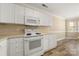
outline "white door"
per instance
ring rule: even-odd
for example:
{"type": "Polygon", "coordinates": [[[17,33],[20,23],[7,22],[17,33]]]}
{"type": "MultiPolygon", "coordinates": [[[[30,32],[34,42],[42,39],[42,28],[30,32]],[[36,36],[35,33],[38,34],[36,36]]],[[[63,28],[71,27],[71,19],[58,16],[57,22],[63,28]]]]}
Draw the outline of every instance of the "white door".
{"type": "Polygon", "coordinates": [[[7,40],[2,40],[4,41],[0,42],[0,56],[7,56],[7,40]]]}
{"type": "Polygon", "coordinates": [[[15,23],[18,24],[24,24],[24,7],[19,5],[15,5],[15,23]]]}
{"type": "Polygon", "coordinates": [[[7,3],[3,3],[1,4],[0,5],[0,22],[3,23],[14,23],[14,4],[7,3]]]}
{"type": "Polygon", "coordinates": [[[13,39],[8,39],[8,55],[13,56],[23,56],[23,38],[11,38],[13,39]]]}

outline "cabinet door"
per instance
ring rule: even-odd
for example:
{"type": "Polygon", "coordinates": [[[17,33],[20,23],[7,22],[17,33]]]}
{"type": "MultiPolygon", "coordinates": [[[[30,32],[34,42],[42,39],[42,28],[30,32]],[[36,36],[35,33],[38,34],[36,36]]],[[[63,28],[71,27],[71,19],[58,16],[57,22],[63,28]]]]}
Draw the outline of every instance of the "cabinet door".
{"type": "Polygon", "coordinates": [[[49,49],[52,49],[56,47],[57,43],[55,36],[56,35],[49,34],[48,37],[48,45],[49,49]]]}
{"type": "Polygon", "coordinates": [[[45,26],[51,26],[52,25],[52,21],[50,15],[44,15],[43,20],[45,21],[43,21],[45,26]]]}
{"type": "Polygon", "coordinates": [[[53,24],[53,20],[52,16],[49,15],[47,19],[48,19],[48,26],[52,26],[53,24]]]}
{"type": "Polygon", "coordinates": [[[43,20],[44,20],[43,23],[44,21],[44,26],[49,26],[49,23],[50,21],[47,15],[44,15],[43,20]]]}
{"type": "Polygon", "coordinates": [[[48,35],[45,35],[43,41],[44,39],[43,44],[44,50],[43,48],[44,52],[48,51],[48,35]]]}
{"type": "MultiPolygon", "coordinates": [[[[30,43],[26,40],[24,40],[24,54],[25,56],[29,55],[29,44],[27,43],[30,43]]],[[[27,39],[29,38],[25,38],[23,39],[27,39]]]]}
{"type": "Polygon", "coordinates": [[[40,21],[40,25],[43,26],[48,26],[49,21],[48,20],[47,16],[45,14],[41,13],[40,18],[41,18],[40,21]]]}
{"type": "Polygon", "coordinates": [[[45,20],[44,17],[45,17],[44,14],[41,13],[40,16],[41,20],[40,18],[40,24],[41,26],[45,26],[44,23],[45,25],[44,20],[45,20]]]}
{"type": "Polygon", "coordinates": [[[12,38],[14,39],[9,39],[8,42],[8,55],[13,56],[23,56],[23,38],[12,38]]]}
{"type": "Polygon", "coordinates": [[[34,17],[32,16],[34,16],[34,10],[29,8],[25,8],[25,17],[30,16],[34,17]]]}
{"type": "Polygon", "coordinates": [[[40,16],[40,25],[43,26],[51,26],[52,24],[52,17],[49,17],[51,16],[43,13],[41,13],[40,16]]]}
{"type": "Polygon", "coordinates": [[[7,3],[3,3],[1,4],[0,5],[0,22],[5,23],[14,23],[14,4],[7,3]]]}
{"type": "Polygon", "coordinates": [[[18,24],[24,24],[24,7],[23,7],[19,5],[15,5],[15,23],[18,24]]]}
{"type": "Polygon", "coordinates": [[[4,41],[0,42],[0,56],[7,56],[7,40],[2,40],[4,41]]]}

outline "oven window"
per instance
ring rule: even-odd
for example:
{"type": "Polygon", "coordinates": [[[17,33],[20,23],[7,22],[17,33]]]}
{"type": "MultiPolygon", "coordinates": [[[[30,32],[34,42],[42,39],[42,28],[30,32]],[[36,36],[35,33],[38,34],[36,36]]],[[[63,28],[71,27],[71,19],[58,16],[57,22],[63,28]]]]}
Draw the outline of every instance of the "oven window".
{"type": "Polygon", "coordinates": [[[41,47],[41,39],[37,40],[31,41],[29,43],[29,48],[30,50],[35,49],[41,47]]]}

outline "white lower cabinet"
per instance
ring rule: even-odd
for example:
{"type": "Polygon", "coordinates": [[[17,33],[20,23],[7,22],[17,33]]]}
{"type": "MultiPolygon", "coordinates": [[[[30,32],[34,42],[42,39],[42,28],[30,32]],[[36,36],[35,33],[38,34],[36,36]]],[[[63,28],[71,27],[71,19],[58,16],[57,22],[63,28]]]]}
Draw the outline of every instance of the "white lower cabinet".
{"type": "Polygon", "coordinates": [[[44,50],[45,52],[56,47],[57,46],[57,42],[55,36],[51,34],[47,34],[49,35],[45,35],[44,38],[44,43],[43,47],[44,45],[44,50]]]}
{"type": "MultiPolygon", "coordinates": [[[[28,45],[28,41],[26,40],[24,40],[24,55],[27,56],[28,56],[29,52],[28,54],[28,47],[27,49],[28,45]]],[[[24,37],[24,39],[25,39],[25,38],[24,37]]]]}
{"type": "Polygon", "coordinates": [[[0,42],[0,56],[23,56],[24,55],[23,52],[24,54],[23,47],[23,38],[11,38],[9,39],[2,39],[4,40],[0,42]]]}
{"type": "Polygon", "coordinates": [[[48,37],[49,38],[48,41],[48,46],[49,50],[56,47],[57,45],[57,40],[55,35],[49,34],[48,37]]]}
{"type": "Polygon", "coordinates": [[[14,39],[10,38],[12,39],[8,39],[8,55],[11,56],[23,56],[23,38],[12,38],[14,39]]]}
{"type": "Polygon", "coordinates": [[[43,46],[44,50],[43,48],[44,52],[47,51],[48,51],[48,35],[44,35],[43,41],[44,40],[43,42],[43,46]]]}
{"type": "MultiPolygon", "coordinates": [[[[36,50],[36,48],[33,50],[29,49],[31,50],[27,50],[30,48],[29,46],[31,43],[28,45],[29,42],[26,40],[23,39],[25,38],[8,38],[10,39],[6,39],[0,42],[0,56],[38,56],[39,54],[39,56],[43,54],[43,50],[42,52],[43,48],[42,47],[38,47],[36,50]],[[29,53],[32,52],[34,53],[29,53]],[[41,49],[42,49],[42,50],[41,51],[41,49]],[[34,52],[34,50],[35,50],[35,51],[34,52]]],[[[32,42],[33,41],[31,41],[33,45],[34,46],[31,45],[32,48],[39,46],[40,42],[39,44],[39,40],[36,40],[32,42]],[[36,44],[38,45],[35,45],[36,44]]],[[[31,38],[34,39],[36,38],[31,38]]],[[[41,38],[41,40],[42,40],[42,39],[41,38]]],[[[42,43],[42,42],[41,41],[41,43],[42,43]]]]}
{"type": "Polygon", "coordinates": [[[0,42],[0,56],[31,56],[31,55],[34,56],[35,55],[36,56],[36,55],[42,55],[45,52],[56,47],[57,45],[56,37],[53,35],[52,34],[44,35],[44,37],[43,37],[44,39],[42,39],[40,38],[41,40],[44,40],[42,41],[42,45],[39,45],[40,43],[39,42],[40,42],[39,40],[35,40],[35,38],[33,38],[35,41],[32,42],[32,41],[30,41],[28,46],[28,41],[27,40],[24,40],[25,38],[22,37],[18,37],[18,38],[9,38],[9,39],[6,39],[0,42]],[[34,48],[33,46],[35,45],[35,47],[39,46],[39,48],[38,48],[37,49],[35,48],[36,49],[28,50],[28,48],[31,48],[29,47],[31,45],[32,48],[34,48]],[[29,53],[32,52],[32,50],[34,51],[38,51],[39,52],[29,53]],[[39,43],[38,45],[35,45],[36,44],[39,43]],[[33,44],[32,46],[31,44],[33,44]],[[41,51],[40,49],[42,49],[41,51]],[[39,50],[39,51],[38,51],[39,50]]]}
{"type": "Polygon", "coordinates": [[[7,40],[2,39],[4,40],[0,42],[0,56],[6,56],[7,54],[7,42],[6,44],[7,40]]]}

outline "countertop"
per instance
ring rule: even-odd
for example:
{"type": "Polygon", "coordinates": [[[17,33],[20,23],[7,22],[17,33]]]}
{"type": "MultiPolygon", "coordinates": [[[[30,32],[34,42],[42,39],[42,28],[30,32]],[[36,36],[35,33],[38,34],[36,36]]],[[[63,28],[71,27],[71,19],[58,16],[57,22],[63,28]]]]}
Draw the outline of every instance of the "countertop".
{"type": "MultiPolygon", "coordinates": [[[[10,35],[12,36],[8,36],[2,37],[0,35],[0,39],[8,38],[17,37],[28,37],[26,38],[31,37],[35,37],[39,35],[28,36],[30,35],[27,36],[23,35],[10,35]]],[[[39,36],[48,35],[53,33],[42,33],[44,34],[40,34],[39,36]]]]}
{"type": "MultiPolygon", "coordinates": [[[[0,35],[0,42],[6,39],[15,38],[21,38],[19,37],[28,38],[33,37],[37,37],[38,35],[29,36],[21,35],[11,35],[13,36],[9,36],[1,37],[0,35]]],[[[38,36],[42,36],[47,35],[52,33],[43,33],[38,36]]]]}
{"type": "MultiPolygon", "coordinates": [[[[38,36],[38,35],[28,36],[22,35],[15,35],[13,36],[12,36],[0,37],[0,42],[6,39],[15,38],[27,38],[34,37],[38,37],[38,36]]],[[[39,35],[40,36],[44,36],[43,35],[42,33],[41,35],[39,35]]]]}
{"type": "MultiPolygon", "coordinates": [[[[28,38],[33,37],[37,37],[38,35],[29,36],[21,35],[14,35],[10,36],[0,37],[0,42],[6,39],[13,38],[21,38],[19,37],[28,38]]],[[[40,36],[49,35],[54,35],[58,36],[59,38],[60,34],[59,35],[59,36],[55,34],[57,34],[59,33],[43,33],[41,34],[40,35],[40,36]]]]}

